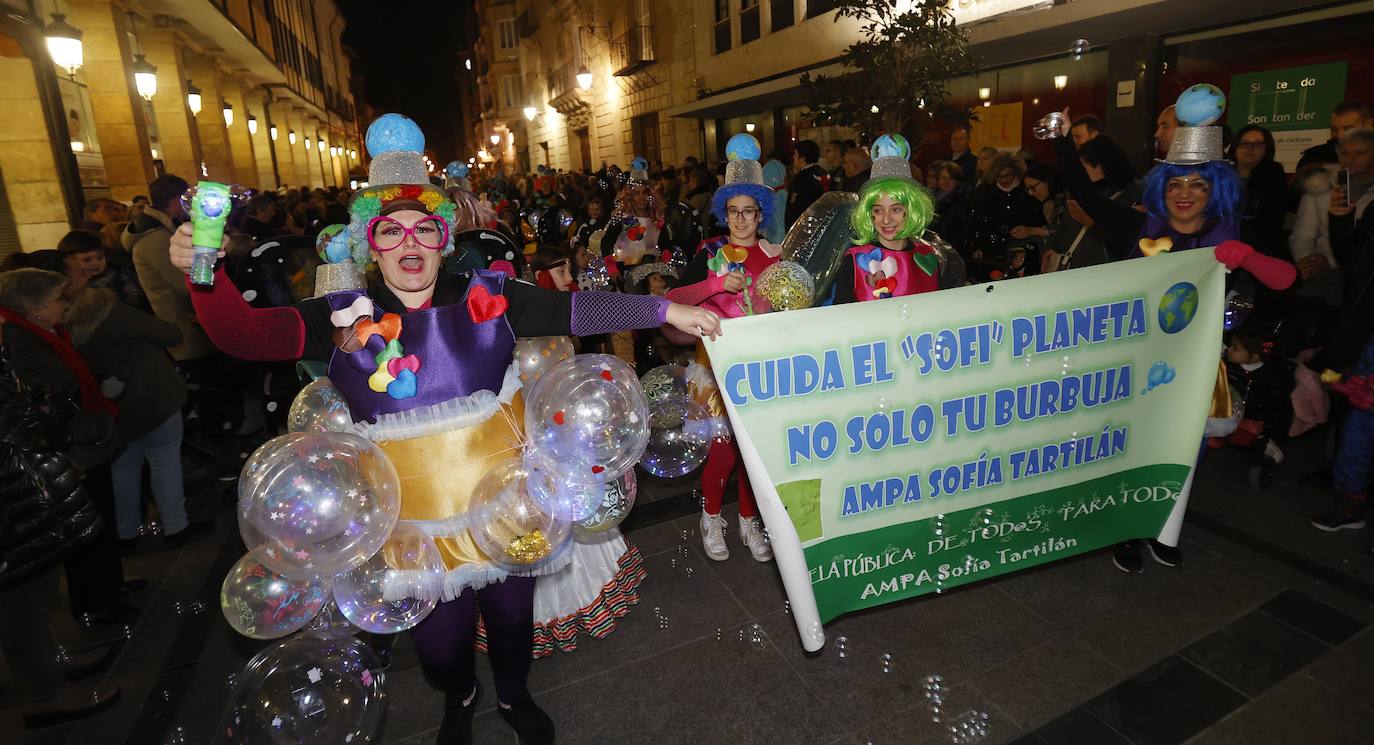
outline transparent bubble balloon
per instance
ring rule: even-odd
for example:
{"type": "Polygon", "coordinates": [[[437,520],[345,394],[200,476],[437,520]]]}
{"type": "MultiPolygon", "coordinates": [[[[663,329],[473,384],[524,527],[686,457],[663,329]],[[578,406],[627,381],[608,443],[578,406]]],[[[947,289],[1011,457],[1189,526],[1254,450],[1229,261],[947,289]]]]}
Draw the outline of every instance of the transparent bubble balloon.
{"type": "Polygon", "coordinates": [[[571,524],[543,510],[527,489],[527,483],[531,477],[524,458],[517,457],[498,462],[489,468],[473,489],[469,510],[469,531],[475,543],[494,564],[508,571],[524,573],[551,561],[567,548],[571,538],[571,524]]]}
{"type": "Polygon", "coordinates": [[[634,466],[648,441],[647,400],[634,372],[626,363],[611,355],[590,354],[576,356],[549,369],[529,391],[525,401],[525,432],[532,449],[550,459],[549,469],[578,482],[592,476],[603,480],[617,477],[634,466]]]}
{"type": "Polygon", "coordinates": [[[327,432],[298,432],[279,436],[262,445],[246,462],[239,483],[238,524],[243,540],[258,561],[274,571],[291,579],[327,578],[358,565],[377,552],[398,521],[400,484],[394,465],[374,443],[354,434],[327,432]]]}
{"type": "Polygon", "coordinates": [[[1091,47],[1090,43],[1084,38],[1079,38],[1072,43],[1069,50],[1070,56],[1075,60],[1080,59],[1090,51],[1091,47]]]}
{"type": "Polygon", "coordinates": [[[634,506],[637,489],[637,480],[635,472],[632,468],[617,479],[608,481],[603,484],[603,498],[596,511],[589,517],[573,525],[576,536],[593,537],[619,526],[628,515],[634,506]]]}
{"type": "Polygon", "coordinates": [[[854,245],[850,218],[858,202],[858,194],[842,191],[831,191],[825,193],[808,207],[788,231],[781,245],[781,259],[800,264],[813,279],[813,302],[818,302],[825,297],[847,251],[854,245]]]}
{"type": "Polygon", "coordinates": [[[652,402],[649,407],[650,437],[639,465],[647,472],[660,478],[675,478],[687,475],[698,468],[704,461],[711,443],[712,427],[708,411],[699,403],[683,395],[652,402]]]}
{"type": "Polygon", "coordinates": [[[560,362],[574,356],[575,349],[570,338],[565,336],[544,336],[542,337],[522,337],[516,339],[514,356],[520,381],[526,386],[532,385],[544,372],[560,362]]]}
{"type": "Polygon", "coordinates": [[[301,629],[319,612],[329,597],[329,585],[321,580],[290,580],[260,564],[250,552],[244,556],[229,570],[222,584],[220,600],[223,615],[234,630],[245,636],[256,639],[276,639],[301,629]]]}
{"type": "Polygon", "coordinates": [[[755,284],[755,292],[770,303],[774,312],[802,309],[811,306],[815,289],[813,279],[799,263],[783,260],[763,270],[755,284]]]}
{"type": "Polygon", "coordinates": [[[372,633],[393,634],[411,628],[428,616],[436,606],[442,594],[444,566],[440,552],[433,538],[409,523],[398,523],[381,550],[360,565],[335,577],[333,584],[333,598],[340,612],[355,626],[372,633]]]}
{"type": "Polygon", "coordinates": [[[554,460],[536,451],[531,451],[525,458],[526,477],[525,488],[542,510],[560,520],[574,522],[590,516],[601,502],[602,480],[594,476],[572,477],[564,475],[552,466],[554,460]]]}
{"type": "Polygon", "coordinates": [[[676,396],[684,396],[688,394],[687,377],[687,370],[685,366],[674,364],[666,364],[651,369],[639,378],[646,397],[650,403],[659,400],[676,396]]]}
{"type": "Polygon", "coordinates": [[[291,404],[288,414],[287,424],[289,432],[356,432],[354,422],[348,404],[328,378],[320,378],[305,385],[291,404]]]}
{"type": "Polygon", "coordinates": [[[367,645],[350,635],[346,629],[328,625],[297,634],[266,649],[253,658],[236,680],[225,725],[226,742],[238,745],[334,745],[382,742],[385,710],[384,674],[381,662],[367,645]]]}

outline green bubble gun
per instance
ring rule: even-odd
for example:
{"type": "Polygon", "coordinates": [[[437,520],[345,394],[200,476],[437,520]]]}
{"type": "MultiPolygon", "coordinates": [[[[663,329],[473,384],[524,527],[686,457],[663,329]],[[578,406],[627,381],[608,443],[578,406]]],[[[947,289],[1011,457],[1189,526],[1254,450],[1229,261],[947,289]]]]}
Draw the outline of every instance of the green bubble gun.
{"type": "Polygon", "coordinates": [[[195,250],[190,277],[193,284],[211,286],[214,282],[214,268],[218,252],[221,247],[225,225],[232,208],[233,195],[229,186],[214,182],[200,181],[189,196],[190,206],[189,211],[193,226],[192,244],[195,250]]]}

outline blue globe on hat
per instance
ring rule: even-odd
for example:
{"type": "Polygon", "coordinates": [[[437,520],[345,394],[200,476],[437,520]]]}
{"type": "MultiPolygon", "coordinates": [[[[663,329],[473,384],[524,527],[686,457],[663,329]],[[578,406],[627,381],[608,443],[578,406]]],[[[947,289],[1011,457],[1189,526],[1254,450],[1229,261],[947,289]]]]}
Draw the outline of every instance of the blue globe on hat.
{"type": "Polygon", "coordinates": [[[901,134],[889,133],[876,139],[869,150],[873,159],[869,181],[882,178],[898,178],[914,182],[909,161],[911,150],[909,142],[901,134]]]}
{"type": "Polygon", "coordinates": [[[726,146],[727,159],[724,183],[715,193],[712,200],[712,212],[721,223],[727,222],[726,203],[732,198],[743,195],[752,197],[757,203],[763,218],[760,225],[767,225],[772,217],[774,204],[772,189],[765,185],[763,168],[759,161],[762,151],[759,141],[749,133],[739,133],[730,138],[726,146]]]}
{"type": "Polygon", "coordinates": [[[1214,125],[1221,117],[1225,110],[1226,98],[1224,93],[1214,85],[1203,83],[1188,88],[1180,95],[1175,104],[1175,113],[1180,123],[1164,161],[1176,165],[1194,165],[1223,160],[1222,144],[1223,134],[1221,127],[1214,125]]]}

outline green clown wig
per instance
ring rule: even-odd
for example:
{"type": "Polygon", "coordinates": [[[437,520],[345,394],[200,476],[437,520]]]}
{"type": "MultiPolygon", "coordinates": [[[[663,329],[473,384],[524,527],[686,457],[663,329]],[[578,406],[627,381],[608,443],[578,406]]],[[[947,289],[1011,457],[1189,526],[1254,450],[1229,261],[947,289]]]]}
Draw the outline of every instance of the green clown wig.
{"type": "Polygon", "coordinates": [[[874,244],[879,240],[872,217],[872,210],[881,197],[885,196],[904,206],[907,218],[895,237],[905,239],[921,236],[934,216],[934,203],[926,190],[910,178],[886,177],[869,180],[860,190],[858,203],[851,217],[851,225],[857,236],[860,244],[874,244]]]}

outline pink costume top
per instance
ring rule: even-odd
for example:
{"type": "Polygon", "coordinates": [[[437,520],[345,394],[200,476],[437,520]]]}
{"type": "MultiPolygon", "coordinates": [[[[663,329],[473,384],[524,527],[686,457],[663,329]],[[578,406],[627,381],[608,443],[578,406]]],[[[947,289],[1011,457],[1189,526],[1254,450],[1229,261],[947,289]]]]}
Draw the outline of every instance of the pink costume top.
{"type": "Polygon", "coordinates": [[[939,290],[939,257],[934,248],[920,240],[909,239],[905,250],[893,250],[876,243],[852,247],[847,251],[848,261],[836,281],[847,285],[836,289],[836,303],[858,302],[919,294],[939,290]],[[853,294],[845,298],[846,288],[853,294]]]}
{"type": "Polygon", "coordinates": [[[771,310],[771,305],[756,293],[753,283],[764,270],[779,261],[777,254],[770,256],[761,245],[738,246],[729,242],[728,235],[703,241],[693,262],[686,272],[682,284],[667,292],[667,298],[673,302],[706,308],[723,318],[735,318],[755,313],[763,313],[771,310]],[[739,294],[726,292],[724,288],[724,276],[736,271],[743,271],[748,279],[748,286],[739,294]]]}

